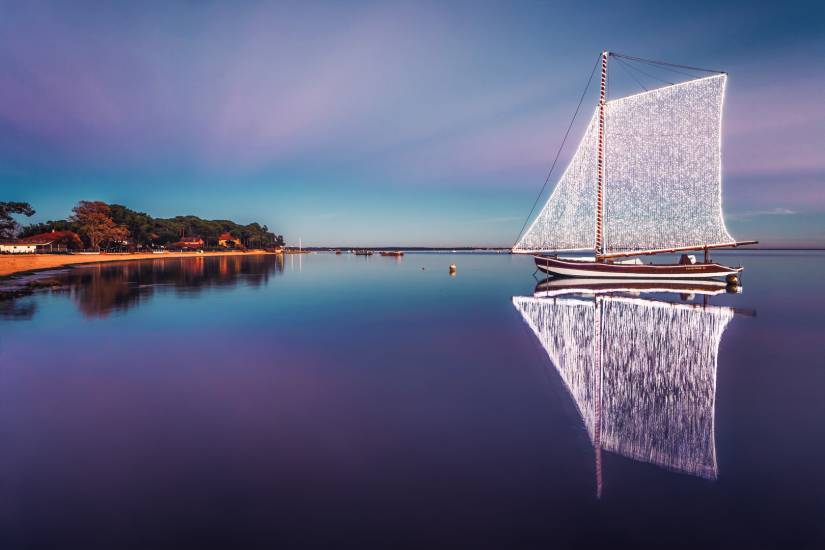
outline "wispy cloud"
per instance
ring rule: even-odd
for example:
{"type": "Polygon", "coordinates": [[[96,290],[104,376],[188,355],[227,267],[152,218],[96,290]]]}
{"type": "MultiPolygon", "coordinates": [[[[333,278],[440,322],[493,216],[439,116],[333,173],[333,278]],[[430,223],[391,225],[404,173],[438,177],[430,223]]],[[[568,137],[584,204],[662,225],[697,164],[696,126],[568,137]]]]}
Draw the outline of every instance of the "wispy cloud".
{"type": "Polygon", "coordinates": [[[728,215],[728,218],[739,220],[747,219],[764,216],[784,216],[797,214],[797,211],[786,208],[773,208],[773,209],[733,212],[728,215]]]}

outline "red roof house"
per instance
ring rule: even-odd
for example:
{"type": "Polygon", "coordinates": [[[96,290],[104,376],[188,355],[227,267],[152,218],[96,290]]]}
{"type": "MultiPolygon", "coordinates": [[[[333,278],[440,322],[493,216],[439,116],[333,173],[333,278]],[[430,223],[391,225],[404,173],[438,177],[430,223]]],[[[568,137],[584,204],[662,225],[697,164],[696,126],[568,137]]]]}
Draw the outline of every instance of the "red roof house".
{"type": "Polygon", "coordinates": [[[230,242],[236,246],[240,246],[241,242],[240,240],[232,235],[228,232],[225,232],[218,236],[218,242],[219,246],[225,246],[223,247],[231,246],[230,242]]]}
{"type": "Polygon", "coordinates": [[[204,241],[201,237],[197,236],[184,236],[174,245],[183,248],[194,248],[192,249],[202,248],[204,245],[204,241]]]}

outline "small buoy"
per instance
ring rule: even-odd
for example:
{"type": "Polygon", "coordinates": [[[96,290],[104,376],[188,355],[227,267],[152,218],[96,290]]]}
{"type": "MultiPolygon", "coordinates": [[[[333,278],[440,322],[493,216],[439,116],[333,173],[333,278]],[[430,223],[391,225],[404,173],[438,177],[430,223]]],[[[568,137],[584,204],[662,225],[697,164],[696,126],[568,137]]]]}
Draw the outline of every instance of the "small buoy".
{"type": "Polygon", "coordinates": [[[457,271],[457,267],[455,264],[451,264],[449,267],[449,271],[450,275],[455,276],[457,271]]]}
{"type": "Polygon", "coordinates": [[[738,276],[734,274],[731,274],[726,277],[726,282],[730,285],[738,285],[739,281],[738,276]]]}

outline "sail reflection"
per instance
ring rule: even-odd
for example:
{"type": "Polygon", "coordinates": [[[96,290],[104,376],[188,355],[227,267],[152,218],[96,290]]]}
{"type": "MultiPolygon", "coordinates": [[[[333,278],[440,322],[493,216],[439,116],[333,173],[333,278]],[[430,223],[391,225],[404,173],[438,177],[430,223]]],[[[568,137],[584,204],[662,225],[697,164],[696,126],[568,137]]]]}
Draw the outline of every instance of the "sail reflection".
{"type": "Polygon", "coordinates": [[[596,452],[597,494],[601,494],[601,450],[674,471],[714,480],[718,475],[714,433],[714,415],[718,350],[722,334],[735,313],[733,308],[707,305],[707,297],[725,291],[724,283],[682,281],[663,284],[659,282],[639,283],[607,282],[552,279],[539,284],[533,297],[513,297],[512,302],[541,343],[561,377],[577,407],[596,452]],[[676,293],[686,296],[703,295],[704,303],[683,303],[640,296],[648,294],[676,293]]]}
{"type": "Polygon", "coordinates": [[[156,259],[151,261],[131,261],[99,264],[70,270],[61,280],[76,302],[79,309],[86,317],[104,317],[115,311],[124,310],[137,305],[153,296],[155,292],[171,290],[180,294],[197,294],[210,287],[231,287],[241,284],[249,286],[260,286],[266,284],[272,274],[283,273],[284,264],[283,255],[250,255],[239,256],[171,258],[156,259]]]}

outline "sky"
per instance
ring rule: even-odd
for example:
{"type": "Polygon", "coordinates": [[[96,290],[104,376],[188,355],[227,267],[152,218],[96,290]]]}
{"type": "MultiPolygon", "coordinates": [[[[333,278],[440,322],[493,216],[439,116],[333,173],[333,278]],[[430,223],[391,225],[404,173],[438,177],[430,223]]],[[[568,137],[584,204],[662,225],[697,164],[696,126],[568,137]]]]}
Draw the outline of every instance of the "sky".
{"type": "MultiPolygon", "coordinates": [[[[723,206],[730,231],[738,240],[755,239],[772,246],[825,246],[825,27],[823,2],[544,2],[540,1],[212,2],[208,1],[54,2],[0,0],[0,200],[28,201],[38,212],[29,222],[65,218],[78,200],[104,200],[161,217],[183,214],[266,224],[290,243],[353,246],[361,245],[512,246],[541,187],[599,52],[606,49],[650,59],[724,70],[729,73],[723,129],[723,206]]],[[[582,134],[583,125],[575,125],[545,199],[582,134]]],[[[579,120],[587,121],[597,100],[589,94],[579,120]]]]}

